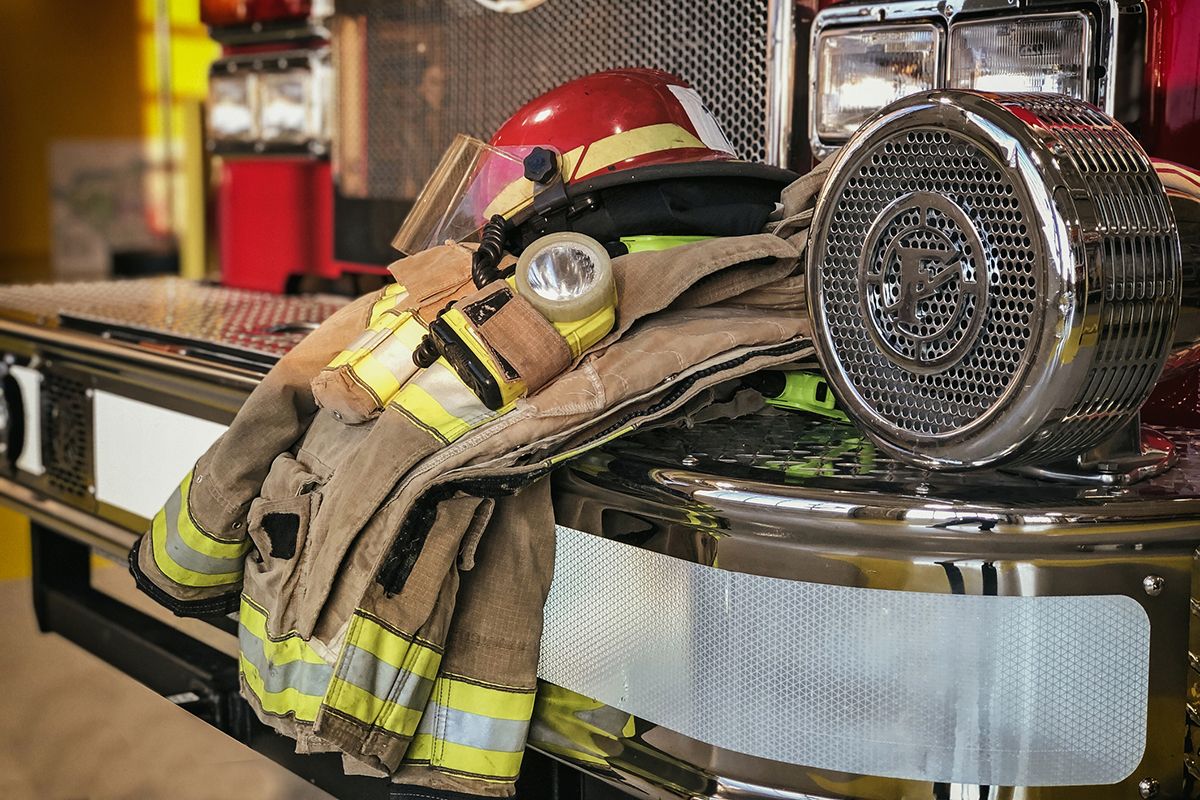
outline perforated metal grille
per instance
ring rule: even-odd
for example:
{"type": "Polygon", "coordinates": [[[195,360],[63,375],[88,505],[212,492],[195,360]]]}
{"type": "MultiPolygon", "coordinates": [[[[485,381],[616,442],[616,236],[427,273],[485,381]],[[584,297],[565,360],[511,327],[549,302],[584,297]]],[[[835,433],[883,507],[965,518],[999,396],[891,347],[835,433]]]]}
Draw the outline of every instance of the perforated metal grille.
{"type": "Polygon", "coordinates": [[[767,60],[768,0],[639,0],[552,0],[521,14],[497,14],[470,0],[423,0],[374,5],[367,29],[367,190],[372,198],[413,199],[454,135],[460,131],[486,140],[521,105],[566,80],[605,69],[621,67],[651,67],[675,72],[695,87],[716,116],[739,155],[758,162],[766,158],[767,60]]]}
{"type": "Polygon", "coordinates": [[[1029,355],[1033,319],[1039,317],[1037,252],[1017,190],[991,157],[964,137],[943,130],[917,129],[897,134],[861,154],[846,172],[850,176],[831,216],[821,274],[830,340],[845,373],[870,409],[899,430],[920,435],[940,435],[957,430],[986,415],[1013,384],[1029,355]],[[947,267],[951,275],[934,293],[913,303],[907,324],[901,307],[901,249],[961,253],[961,259],[947,267]],[[948,200],[941,206],[905,202],[888,210],[895,201],[920,192],[948,200]],[[951,358],[940,372],[914,371],[910,362],[936,363],[951,358]],[[986,305],[977,294],[963,294],[966,280],[986,289],[986,305]],[[864,236],[871,234],[864,254],[864,236]]]}
{"type": "Polygon", "coordinates": [[[89,495],[93,472],[90,398],[86,395],[87,387],[83,382],[63,375],[60,371],[51,369],[44,374],[42,385],[42,457],[50,487],[64,494],[80,498],[89,495]]]}
{"type": "Polygon", "coordinates": [[[285,296],[206,285],[174,277],[85,283],[22,285],[0,287],[0,317],[50,326],[64,324],[64,320],[87,321],[108,332],[136,331],[142,339],[216,346],[266,363],[282,356],[303,338],[309,328],[321,322],[347,303],[347,299],[331,296],[285,296]]]}
{"type": "Polygon", "coordinates": [[[1038,456],[1075,453],[1112,433],[1142,403],[1159,374],[1174,329],[1178,300],[1179,255],[1174,221],[1152,165],[1131,135],[1099,112],[1082,103],[1049,95],[1019,95],[1015,99],[1039,117],[1063,146],[1057,156],[1070,160],[1078,171],[1095,208],[1102,278],[1103,303],[1100,308],[1097,352],[1075,402],[1054,435],[1039,447],[1038,456]]]}

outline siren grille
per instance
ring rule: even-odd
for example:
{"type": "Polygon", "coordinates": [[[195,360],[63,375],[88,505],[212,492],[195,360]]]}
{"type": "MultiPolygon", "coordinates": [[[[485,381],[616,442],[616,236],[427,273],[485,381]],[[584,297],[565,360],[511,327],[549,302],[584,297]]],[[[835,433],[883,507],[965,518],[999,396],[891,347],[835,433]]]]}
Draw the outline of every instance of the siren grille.
{"type": "Polygon", "coordinates": [[[1150,161],[1128,132],[1092,107],[1064,97],[939,91],[909,97],[880,112],[839,152],[815,213],[808,265],[809,296],[818,352],[836,390],[860,422],[895,454],[928,467],[967,467],[1001,462],[1048,463],[1089,449],[1128,421],[1148,395],[1169,349],[1179,303],[1179,244],[1166,196],[1150,161]]]}

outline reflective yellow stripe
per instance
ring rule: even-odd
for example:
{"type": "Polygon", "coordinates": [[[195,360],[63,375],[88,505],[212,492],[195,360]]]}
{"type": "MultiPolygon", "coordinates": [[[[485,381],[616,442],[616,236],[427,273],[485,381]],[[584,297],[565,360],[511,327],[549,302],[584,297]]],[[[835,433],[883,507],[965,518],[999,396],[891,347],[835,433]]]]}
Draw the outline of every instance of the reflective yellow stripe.
{"type": "Polygon", "coordinates": [[[398,307],[407,299],[407,291],[405,287],[399,284],[394,283],[388,285],[383,291],[383,295],[380,300],[373,304],[369,326],[373,326],[382,314],[398,307]]]}
{"type": "Polygon", "coordinates": [[[441,659],[440,651],[391,630],[358,611],[353,618],[326,701],[328,707],[369,725],[375,725],[402,736],[411,736],[416,730],[427,702],[441,659]]]}
{"type": "Polygon", "coordinates": [[[257,668],[244,657],[239,658],[241,673],[248,687],[255,696],[263,710],[269,713],[281,716],[291,714],[297,719],[310,722],[314,721],[321,705],[322,697],[304,694],[291,687],[275,692],[267,691],[264,687],[263,680],[257,668]]]}
{"type": "Polygon", "coordinates": [[[326,702],[327,706],[366,724],[379,727],[403,737],[412,736],[416,730],[422,715],[421,708],[409,708],[378,697],[360,688],[335,677],[331,683],[326,702]]]}
{"type": "Polygon", "coordinates": [[[323,664],[327,663],[309,644],[297,635],[293,635],[277,640],[272,640],[267,633],[266,628],[267,617],[265,612],[243,594],[239,615],[239,621],[249,632],[262,641],[272,662],[277,663],[285,663],[298,660],[316,664],[323,664]]]}
{"type": "Polygon", "coordinates": [[[188,501],[193,472],[189,472],[176,490],[180,493],[180,509],[177,516],[177,530],[186,545],[195,551],[214,558],[242,558],[250,548],[251,542],[243,537],[236,540],[222,540],[201,530],[191,517],[188,501]]]}
{"type": "Polygon", "coordinates": [[[252,545],[248,539],[237,541],[220,540],[202,531],[192,519],[188,510],[188,494],[193,475],[190,471],[152,521],[150,535],[154,562],[164,575],[177,584],[193,587],[211,587],[235,584],[241,580],[244,555],[252,545]]]}
{"type": "Polygon", "coordinates": [[[444,358],[439,358],[435,364],[418,374],[400,389],[393,402],[448,443],[455,441],[471,429],[497,416],[507,413],[513,407],[511,403],[497,411],[488,409],[453,370],[444,358]]]}
{"type": "Polygon", "coordinates": [[[431,680],[435,678],[441,658],[439,651],[419,641],[387,629],[374,620],[356,612],[347,636],[347,643],[370,653],[385,663],[414,673],[431,680]]]}
{"type": "Polygon", "coordinates": [[[333,675],[333,669],[299,635],[290,635],[280,640],[271,640],[266,631],[267,614],[243,594],[239,614],[240,668],[246,684],[264,710],[275,715],[291,714],[300,720],[314,722],[333,675]]]}
{"type": "Polygon", "coordinates": [[[418,319],[406,312],[400,315],[388,315],[397,319],[398,325],[394,330],[389,330],[369,347],[356,354],[348,363],[357,380],[370,392],[380,406],[385,405],[408,379],[416,372],[417,368],[413,360],[413,353],[420,343],[427,330],[418,319]]]}
{"type": "Polygon", "coordinates": [[[532,690],[505,689],[485,686],[450,676],[438,677],[418,730],[405,755],[406,761],[427,763],[437,768],[486,780],[511,781],[518,775],[536,695],[532,690]]]}
{"type": "Polygon", "coordinates": [[[474,683],[443,677],[437,680],[434,695],[438,703],[445,707],[491,718],[510,720],[528,720],[533,710],[536,694],[532,691],[509,690],[482,686],[474,683]]]}
{"type": "Polygon", "coordinates": [[[389,284],[383,291],[381,298],[373,304],[366,330],[349,345],[335,356],[325,369],[334,369],[350,362],[371,348],[371,339],[380,333],[398,325],[399,321],[395,319],[388,319],[387,316],[396,317],[396,312],[407,299],[407,290],[399,284],[389,284]]]}
{"type": "Polygon", "coordinates": [[[235,572],[210,574],[188,569],[178,564],[167,552],[167,536],[165,515],[161,510],[152,523],[151,540],[155,564],[166,577],[179,585],[195,587],[212,587],[235,584],[241,580],[243,574],[240,570],[235,572]]]}
{"type": "Polygon", "coordinates": [[[631,425],[627,425],[606,435],[585,443],[578,447],[566,452],[555,455],[549,459],[549,463],[554,464],[558,464],[574,458],[580,454],[604,444],[630,432],[636,429],[631,425]]]}
{"type": "Polygon", "coordinates": [[[669,149],[694,148],[707,149],[705,144],[681,126],[671,123],[661,123],[620,132],[603,138],[589,145],[575,170],[567,173],[572,176],[587,175],[617,163],[637,156],[669,149]]]}
{"type": "Polygon", "coordinates": [[[519,774],[524,752],[500,752],[469,747],[435,739],[427,734],[418,734],[413,737],[405,756],[405,761],[427,764],[451,772],[463,774],[478,780],[493,782],[508,782],[514,780],[519,774]]]}

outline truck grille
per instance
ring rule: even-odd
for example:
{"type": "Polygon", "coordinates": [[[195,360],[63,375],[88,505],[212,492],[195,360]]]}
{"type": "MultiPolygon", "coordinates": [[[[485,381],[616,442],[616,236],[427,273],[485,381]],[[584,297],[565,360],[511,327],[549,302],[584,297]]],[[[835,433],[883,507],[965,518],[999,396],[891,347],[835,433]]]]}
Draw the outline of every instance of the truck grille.
{"type": "Polygon", "coordinates": [[[45,371],[42,386],[42,434],[43,462],[50,487],[60,493],[76,498],[88,497],[92,494],[93,468],[91,418],[91,403],[85,382],[64,375],[55,368],[45,371]]]}
{"type": "MultiPolygon", "coordinates": [[[[650,0],[634,3],[617,0],[551,0],[521,14],[497,14],[470,0],[427,0],[403,3],[344,4],[347,12],[362,4],[368,13],[364,38],[354,47],[358,69],[346,63],[349,48],[335,45],[341,100],[355,107],[338,110],[338,142],[357,142],[355,155],[337,154],[342,193],[381,199],[412,200],[457,132],[486,140],[521,105],[564,81],[597,71],[621,67],[653,67],[674,72],[696,87],[740,155],[756,162],[768,160],[768,28],[771,4],[766,0],[650,0]]],[[[790,47],[794,31],[790,29],[779,33],[790,47]]]]}

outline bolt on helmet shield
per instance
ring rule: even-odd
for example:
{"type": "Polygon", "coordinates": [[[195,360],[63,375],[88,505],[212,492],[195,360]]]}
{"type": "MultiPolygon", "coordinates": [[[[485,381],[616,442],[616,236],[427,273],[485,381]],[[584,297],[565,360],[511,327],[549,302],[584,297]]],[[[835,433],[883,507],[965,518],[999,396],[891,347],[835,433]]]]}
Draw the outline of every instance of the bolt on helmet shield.
{"type": "Polygon", "coordinates": [[[494,214],[510,218],[532,204],[534,197],[545,187],[525,178],[524,158],[533,150],[534,146],[496,147],[464,134],[457,134],[417,198],[392,242],[394,248],[409,255],[443,243],[477,241],[482,228],[494,214]]]}

